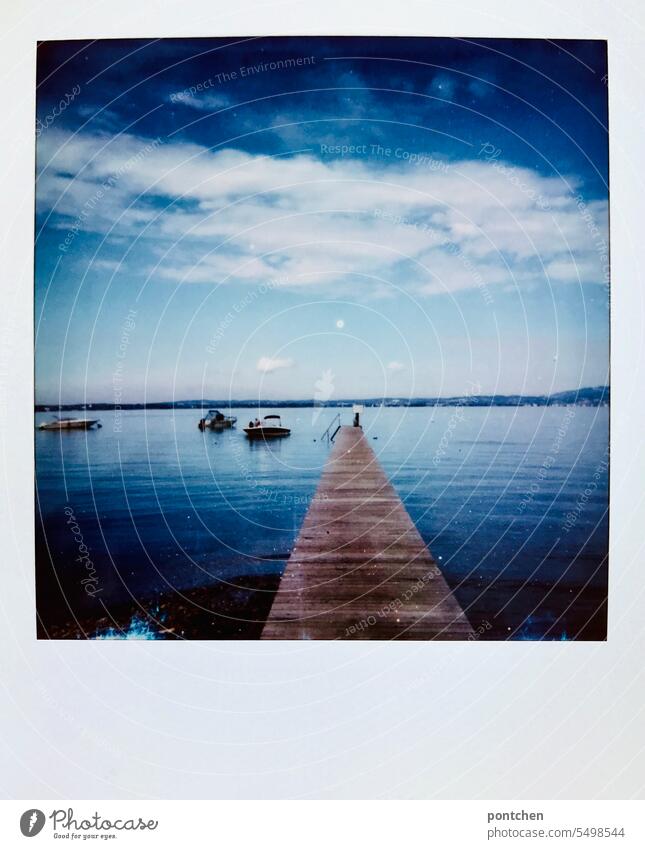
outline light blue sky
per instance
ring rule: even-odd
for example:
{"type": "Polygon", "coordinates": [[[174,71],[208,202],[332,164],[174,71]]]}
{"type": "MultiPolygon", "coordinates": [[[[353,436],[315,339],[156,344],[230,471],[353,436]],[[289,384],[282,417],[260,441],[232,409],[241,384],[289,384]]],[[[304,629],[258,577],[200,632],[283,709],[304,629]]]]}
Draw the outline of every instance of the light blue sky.
{"type": "Polygon", "coordinates": [[[605,46],[600,42],[461,42],[442,39],[306,39],[251,40],[233,47],[217,41],[50,43],[39,48],[36,294],[38,402],[167,400],[173,398],[307,398],[322,390],[331,397],[450,395],[471,391],[545,393],[608,382],[607,169],[605,46]],[[238,70],[251,65],[261,70],[241,78],[238,70]]]}

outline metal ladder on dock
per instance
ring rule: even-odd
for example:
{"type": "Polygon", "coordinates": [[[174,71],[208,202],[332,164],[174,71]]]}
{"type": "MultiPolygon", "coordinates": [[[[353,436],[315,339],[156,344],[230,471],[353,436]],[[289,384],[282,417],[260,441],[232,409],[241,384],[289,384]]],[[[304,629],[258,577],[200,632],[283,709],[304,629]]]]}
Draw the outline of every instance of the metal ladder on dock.
{"type": "Polygon", "coordinates": [[[321,441],[326,438],[329,441],[333,442],[335,437],[340,429],[341,427],[341,422],[340,413],[337,413],[332,420],[327,428],[324,432],[321,437],[321,441]],[[332,434],[332,429],[337,422],[337,425],[335,429],[332,434]]]}

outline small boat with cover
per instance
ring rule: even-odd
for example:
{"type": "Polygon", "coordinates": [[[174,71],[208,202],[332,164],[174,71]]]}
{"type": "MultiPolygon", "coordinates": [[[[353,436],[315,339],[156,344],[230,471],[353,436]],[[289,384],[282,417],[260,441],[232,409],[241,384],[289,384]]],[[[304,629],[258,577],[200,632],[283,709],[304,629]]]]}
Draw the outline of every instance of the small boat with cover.
{"type": "Polygon", "coordinates": [[[218,410],[212,409],[208,411],[206,416],[201,418],[198,424],[199,429],[203,431],[207,428],[214,430],[222,430],[234,427],[238,417],[223,414],[218,410]]]}

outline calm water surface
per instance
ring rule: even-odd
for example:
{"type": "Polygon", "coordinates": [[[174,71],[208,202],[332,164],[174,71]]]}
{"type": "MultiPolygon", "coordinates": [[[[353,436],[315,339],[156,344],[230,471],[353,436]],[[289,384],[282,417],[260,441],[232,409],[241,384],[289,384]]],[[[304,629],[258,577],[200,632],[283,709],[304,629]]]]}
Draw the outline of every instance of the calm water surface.
{"type": "MultiPolygon", "coordinates": [[[[241,431],[252,411],[237,409],[238,428],[220,433],[198,431],[199,410],[100,412],[103,429],[87,432],[36,432],[38,601],[44,622],[54,623],[96,613],[98,597],[107,606],[135,598],[149,599],[172,588],[186,589],[260,573],[281,573],[331,448],[319,438],[337,410],[289,409],[279,411],[292,436],[269,444],[249,442],[241,431]],[[100,595],[90,598],[79,581],[87,574],[79,557],[78,535],[69,529],[72,514],[95,568],[100,595]]],[[[369,440],[481,639],[602,639],[605,635],[607,572],[608,408],[369,408],[362,420],[369,440]]],[[[351,423],[351,411],[343,410],[344,424],[351,423]]],[[[51,416],[36,414],[36,425],[51,416]]]]}

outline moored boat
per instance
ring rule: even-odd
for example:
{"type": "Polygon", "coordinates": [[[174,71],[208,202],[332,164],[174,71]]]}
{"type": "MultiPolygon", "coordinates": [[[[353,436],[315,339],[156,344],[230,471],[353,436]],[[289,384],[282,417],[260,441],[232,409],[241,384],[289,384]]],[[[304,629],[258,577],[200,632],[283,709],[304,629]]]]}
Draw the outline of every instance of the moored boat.
{"type": "Polygon", "coordinates": [[[51,430],[55,431],[66,430],[87,430],[92,429],[95,425],[99,428],[102,426],[99,419],[62,418],[55,418],[53,421],[41,423],[38,427],[39,430],[51,430]]]}
{"type": "Polygon", "coordinates": [[[238,417],[232,416],[228,416],[220,412],[219,410],[212,409],[208,411],[207,415],[201,418],[198,424],[199,429],[203,431],[207,428],[214,430],[221,430],[234,427],[238,417]]]}
{"type": "Polygon", "coordinates": [[[249,439],[265,439],[288,436],[291,432],[290,428],[283,427],[281,423],[281,416],[273,414],[264,417],[261,423],[256,420],[257,423],[249,422],[249,426],[243,429],[249,439]]]}

